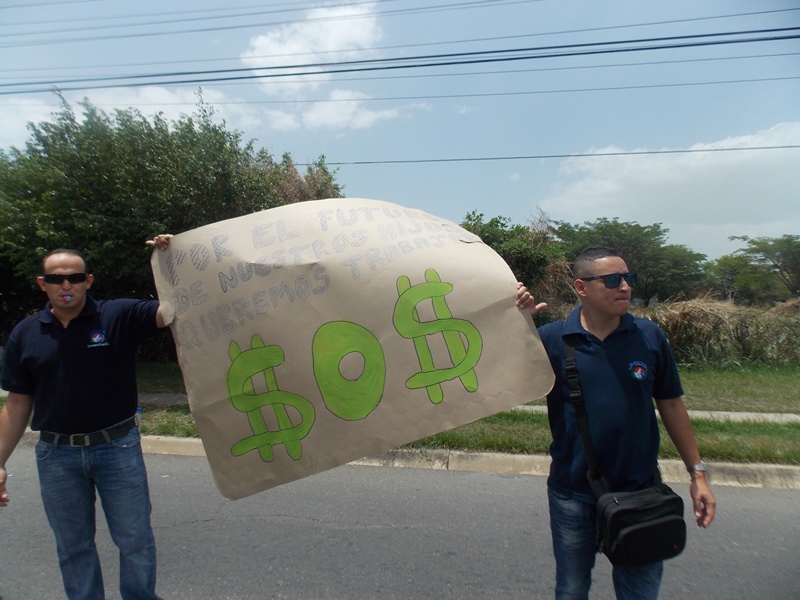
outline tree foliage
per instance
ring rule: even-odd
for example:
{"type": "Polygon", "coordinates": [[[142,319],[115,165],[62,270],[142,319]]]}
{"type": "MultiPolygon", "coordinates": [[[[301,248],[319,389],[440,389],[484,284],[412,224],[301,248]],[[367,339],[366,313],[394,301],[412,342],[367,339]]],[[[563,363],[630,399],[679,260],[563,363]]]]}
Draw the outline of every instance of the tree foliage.
{"type": "Polygon", "coordinates": [[[705,269],[708,275],[709,287],[727,301],[748,305],[768,304],[780,301],[788,296],[775,275],[763,266],[752,263],[748,257],[740,254],[732,254],[723,256],[706,264],[705,269]]]}
{"type": "Polygon", "coordinates": [[[293,202],[344,195],[323,157],[308,167],[302,177],[287,153],[277,163],[266,150],[255,151],[252,142],[243,143],[242,134],[214,121],[214,109],[200,99],[194,113],[169,123],[160,113],[148,119],[135,109],[119,110],[109,115],[84,100],[80,119],[65,100],[50,121],[29,125],[31,135],[23,150],[0,151],[0,283],[0,341],[18,319],[41,306],[43,297],[34,282],[43,253],[57,247],[79,248],[86,254],[97,281],[91,290],[96,297],[152,297],[155,293],[145,240],[158,233],[177,233],[214,222],[293,202]]]}
{"type": "Polygon", "coordinates": [[[745,257],[753,264],[762,267],[774,275],[787,290],[792,297],[800,297],[800,235],[784,235],[779,238],[771,238],[767,237],[751,238],[744,236],[733,236],[731,240],[743,240],[747,246],[736,253],[745,257]]]}
{"type": "Polygon", "coordinates": [[[513,224],[508,218],[500,216],[485,220],[484,215],[474,211],[467,214],[462,226],[479,236],[505,259],[515,274],[540,300],[547,301],[554,308],[559,305],[573,305],[576,299],[569,267],[584,248],[591,246],[609,246],[619,251],[631,269],[639,273],[638,281],[633,291],[634,297],[647,306],[655,300],[684,299],[705,296],[711,292],[728,301],[747,305],[772,304],[800,295],[800,236],[786,235],[779,238],[730,238],[743,240],[748,245],[735,253],[712,261],[684,246],[667,243],[669,230],[658,223],[649,225],[603,218],[577,225],[559,221],[550,221],[543,213],[530,225],[513,224]]]}
{"type": "Polygon", "coordinates": [[[743,304],[754,305],[775,304],[800,295],[800,235],[785,235],[778,238],[770,238],[764,237],[752,239],[746,236],[734,236],[729,239],[744,241],[747,246],[707,264],[706,269],[711,287],[719,292],[727,300],[743,304]]]}
{"type": "Polygon", "coordinates": [[[535,297],[544,299],[569,297],[570,293],[568,270],[561,251],[555,243],[546,218],[543,214],[529,225],[512,224],[509,218],[501,216],[494,217],[485,222],[483,214],[473,211],[467,214],[461,226],[477,235],[505,260],[518,280],[524,283],[535,297]]]}
{"type": "Polygon", "coordinates": [[[691,293],[696,286],[701,285],[704,279],[702,265],[706,255],[694,252],[683,245],[667,244],[668,229],[663,228],[661,224],[641,225],[635,222],[622,222],[617,219],[598,218],[596,221],[575,225],[560,221],[554,221],[553,231],[563,248],[564,255],[572,264],[583,249],[592,246],[607,246],[616,249],[626,261],[628,268],[638,273],[638,282],[633,291],[635,297],[647,304],[656,299],[661,300],[691,293]]]}

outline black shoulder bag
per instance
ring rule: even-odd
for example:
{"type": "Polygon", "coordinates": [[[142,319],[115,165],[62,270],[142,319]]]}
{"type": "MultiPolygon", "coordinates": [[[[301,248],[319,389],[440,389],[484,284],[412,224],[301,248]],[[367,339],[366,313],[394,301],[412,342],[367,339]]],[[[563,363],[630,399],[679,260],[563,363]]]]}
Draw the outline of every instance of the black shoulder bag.
{"type": "Polygon", "coordinates": [[[632,492],[614,492],[600,470],[598,462],[593,450],[585,407],[583,400],[573,347],[566,343],[566,369],[570,392],[570,400],[575,408],[588,466],[587,476],[591,489],[597,500],[597,545],[615,566],[639,566],[675,557],[684,550],[686,539],[686,526],[683,515],[684,507],[682,498],[663,482],[657,466],[651,487],[632,492]]]}

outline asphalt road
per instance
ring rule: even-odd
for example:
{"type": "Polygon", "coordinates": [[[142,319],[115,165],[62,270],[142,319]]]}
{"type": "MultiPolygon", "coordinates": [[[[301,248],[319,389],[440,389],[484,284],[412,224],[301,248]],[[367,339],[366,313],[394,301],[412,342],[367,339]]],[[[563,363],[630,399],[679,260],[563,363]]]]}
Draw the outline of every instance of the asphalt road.
{"type": "MultiPolygon", "coordinates": [[[[158,593],[166,599],[373,599],[449,598],[552,599],[553,565],[550,549],[544,477],[378,467],[344,466],[237,501],[224,500],[215,489],[205,457],[146,455],[154,507],[153,522],[159,553],[158,593]]],[[[691,525],[687,551],[667,564],[661,599],[790,600],[800,599],[800,490],[716,487],[720,514],[710,530],[702,531],[691,525]]],[[[63,598],[52,536],[42,510],[32,447],[19,447],[9,462],[11,504],[0,511],[0,600],[45,600],[63,598]]],[[[116,553],[100,516],[98,538],[109,598],[118,598],[116,553]]],[[[613,598],[608,562],[599,556],[592,597],[598,599],[613,598]]],[[[688,485],[674,486],[688,501],[688,485]]]]}

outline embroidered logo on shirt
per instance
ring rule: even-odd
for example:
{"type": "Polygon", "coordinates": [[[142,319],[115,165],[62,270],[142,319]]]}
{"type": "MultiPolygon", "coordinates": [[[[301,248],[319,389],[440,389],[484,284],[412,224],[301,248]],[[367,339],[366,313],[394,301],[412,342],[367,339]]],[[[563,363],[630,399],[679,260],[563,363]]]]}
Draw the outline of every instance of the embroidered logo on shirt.
{"type": "Polygon", "coordinates": [[[638,380],[643,380],[646,378],[648,369],[646,364],[640,361],[635,361],[629,364],[629,371],[632,377],[638,380]]]}
{"type": "Polygon", "coordinates": [[[90,342],[87,347],[110,346],[106,341],[106,335],[105,331],[101,330],[95,330],[90,333],[90,342]]]}

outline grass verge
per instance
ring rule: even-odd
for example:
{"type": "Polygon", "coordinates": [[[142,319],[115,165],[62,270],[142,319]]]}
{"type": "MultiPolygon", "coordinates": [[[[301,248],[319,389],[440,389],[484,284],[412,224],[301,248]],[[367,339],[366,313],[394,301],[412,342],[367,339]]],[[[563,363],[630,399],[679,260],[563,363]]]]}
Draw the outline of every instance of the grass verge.
{"type": "Polygon", "coordinates": [[[195,422],[190,412],[188,405],[184,404],[167,406],[143,404],[140,430],[143,435],[152,435],[178,437],[199,437],[199,433],[195,422]]]}
{"type": "Polygon", "coordinates": [[[800,402],[798,402],[798,389],[800,389],[800,367],[757,365],[750,365],[744,368],[734,368],[718,370],[705,369],[697,370],[685,369],[680,372],[685,394],[685,403],[690,410],[699,410],[741,412],[791,413],[800,415],[800,402]]]}
{"type": "MultiPolygon", "coordinates": [[[[755,422],[735,422],[698,419],[693,421],[697,442],[702,456],[708,461],[725,461],[743,463],[764,463],[800,465],[800,424],[782,424],[755,422]]],[[[550,443],[550,434],[546,414],[521,411],[507,411],[415,442],[406,446],[413,448],[435,448],[455,450],[533,454],[546,454],[550,443]]],[[[662,442],[660,452],[662,458],[679,458],[677,451],[660,424],[662,442]]]]}
{"type": "MultiPolygon", "coordinates": [[[[743,368],[682,370],[686,405],[689,409],[739,412],[767,412],[800,414],[797,392],[800,382],[800,367],[750,365],[743,368]]],[[[753,462],[800,465],[800,425],[753,422],[724,422],[695,419],[693,423],[701,454],[709,460],[746,463],[753,462]]],[[[408,444],[412,448],[436,448],[471,451],[531,454],[546,454],[551,443],[546,414],[518,411],[508,411],[408,444]]],[[[197,436],[197,430],[187,406],[144,406],[142,432],[149,435],[197,436]]],[[[138,369],[140,390],[150,392],[184,392],[181,371],[176,364],[141,363],[138,369]]],[[[678,458],[677,452],[662,427],[662,458],[678,458]]],[[[534,403],[543,404],[544,398],[534,403]]]]}
{"type": "MultiPolygon", "coordinates": [[[[800,423],[784,424],[753,422],[729,422],[698,419],[693,421],[697,440],[701,453],[706,460],[745,463],[762,463],[800,465],[800,423]]],[[[515,410],[503,412],[414,442],[405,447],[519,454],[547,454],[550,441],[550,434],[546,414],[515,410]]],[[[143,405],[142,433],[146,435],[160,435],[180,437],[198,437],[198,432],[187,405],[158,406],[143,405]]],[[[679,458],[677,451],[661,426],[661,458],[679,458]]]]}
{"type": "MultiPolygon", "coordinates": [[[[733,369],[683,369],[681,373],[687,407],[692,410],[743,412],[790,413],[800,414],[797,390],[800,386],[800,366],[773,366],[752,364],[746,367],[733,369]]],[[[138,363],[137,368],[137,378],[140,391],[155,393],[185,393],[182,375],[179,366],[174,363],[138,363]]],[[[544,399],[539,399],[531,404],[545,404],[544,399]]]]}
{"type": "MultiPolygon", "coordinates": [[[[684,398],[687,408],[691,410],[737,412],[778,413],[800,414],[800,404],[797,391],[800,387],[800,366],[774,366],[753,364],[740,368],[714,369],[681,369],[681,379],[685,393],[684,398]]],[[[540,399],[530,404],[545,405],[545,399],[540,399]]]]}
{"type": "MultiPolygon", "coordinates": [[[[800,414],[796,393],[800,383],[800,367],[782,367],[750,366],[741,370],[689,370],[682,373],[687,405],[690,409],[741,412],[778,412],[800,414]]],[[[695,419],[693,423],[701,454],[709,460],[749,463],[753,462],[794,465],[800,465],[800,425],[754,422],[725,422],[695,419]]],[[[436,448],[471,451],[531,454],[546,454],[551,443],[546,414],[521,411],[508,411],[408,444],[412,448],[436,448]]],[[[198,431],[187,405],[158,406],[143,405],[142,434],[182,437],[198,437],[198,431]]],[[[143,392],[179,393],[184,391],[180,369],[174,364],[141,363],[138,367],[139,388],[143,392]]],[[[661,457],[678,458],[676,450],[662,428],[661,457]]],[[[1,407],[5,398],[0,398],[1,407]]]]}

